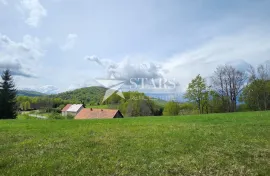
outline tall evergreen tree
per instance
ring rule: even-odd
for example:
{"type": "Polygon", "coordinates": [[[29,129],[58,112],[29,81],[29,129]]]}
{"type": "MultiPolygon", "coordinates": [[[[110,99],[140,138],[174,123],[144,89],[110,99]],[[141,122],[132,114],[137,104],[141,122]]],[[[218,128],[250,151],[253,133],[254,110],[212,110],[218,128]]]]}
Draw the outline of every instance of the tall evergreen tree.
{"type": "Polygon", "coordinates": [[[2,75],[2,82],[0,82],[0,119],[15,119],[16,117],[16,90],[15,85],[13,81],[13,79],[9,70],[5,70],[2,75]]]}

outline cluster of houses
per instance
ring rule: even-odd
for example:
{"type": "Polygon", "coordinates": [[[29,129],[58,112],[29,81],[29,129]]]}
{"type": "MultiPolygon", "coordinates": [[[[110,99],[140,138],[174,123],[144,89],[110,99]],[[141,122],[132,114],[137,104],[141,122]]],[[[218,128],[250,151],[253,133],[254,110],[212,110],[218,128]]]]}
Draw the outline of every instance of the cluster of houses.
{"type": "Polygon", "coordinates": [[[85,119],[102,118],[123,118],[123,116],[119,110],[111,109],[98,109],[88,108],[84,108],[82,104],[67,104],[62,110],[62,116],[65,116],[70,115],[74,116],[74,119],[85,119]]]}

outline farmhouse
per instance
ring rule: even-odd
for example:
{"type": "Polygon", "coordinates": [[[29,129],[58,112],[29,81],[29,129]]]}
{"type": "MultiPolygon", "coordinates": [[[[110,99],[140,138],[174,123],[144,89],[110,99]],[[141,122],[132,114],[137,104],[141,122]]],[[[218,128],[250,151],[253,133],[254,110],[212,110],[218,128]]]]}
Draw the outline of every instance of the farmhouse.
{"type": "Polygon", "coordinates": [[[89,108],[85,108],[81,110],[75,117],[75,119],[85,119],[102,118],[106,119],[111,118],[123,118],[123,116],[119,110],[111,109],[95,109],[89,108]]]}
{"type": "Polygon", "coordinates": [[[83,109],[83,105],[81,104],[67,104],[62,110],[62,116],[72,115],[75,116],[83,109]]]}

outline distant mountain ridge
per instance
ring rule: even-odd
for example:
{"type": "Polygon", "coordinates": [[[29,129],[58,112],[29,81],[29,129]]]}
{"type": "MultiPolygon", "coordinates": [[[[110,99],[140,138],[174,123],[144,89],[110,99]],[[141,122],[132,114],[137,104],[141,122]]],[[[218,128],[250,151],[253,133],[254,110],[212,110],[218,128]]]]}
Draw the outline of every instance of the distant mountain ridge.
{"type": "Polygon", "coordinates": [[[20,90],[31,91],[38,92],[49,95],[51,94],[55,94],[60,93],[59,89],[56,87],[52,85],[47,85],[43,86],[35,88],[24,88],[20,90]]]}
{"type": "Polygon", "coordinates": [[[40,92],[29,90],[17,90],[17,95],[20,96],[27,96],[32,97],[45,96],[46,94],[40,92]]]}

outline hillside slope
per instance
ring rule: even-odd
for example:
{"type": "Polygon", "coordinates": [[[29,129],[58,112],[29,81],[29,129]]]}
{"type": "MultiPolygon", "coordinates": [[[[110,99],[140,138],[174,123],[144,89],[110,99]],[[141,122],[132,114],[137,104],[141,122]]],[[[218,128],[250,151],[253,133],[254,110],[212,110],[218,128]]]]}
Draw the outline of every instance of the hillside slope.
{"type": "Polygon", "coordinates": [[[49,95],[49,97],[58,98],[60,98],[64,100],[70,100],[80,103],[78,102],[83,102],[86,104],[96,104],[100,102],[105,94],[106,88],[100,87],[85,87],[87,88],[82,88],[71,91],[69,91],[61,93],[54,95],[49,95]]]}

